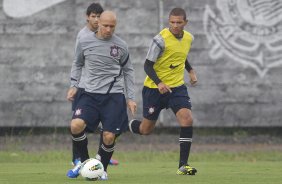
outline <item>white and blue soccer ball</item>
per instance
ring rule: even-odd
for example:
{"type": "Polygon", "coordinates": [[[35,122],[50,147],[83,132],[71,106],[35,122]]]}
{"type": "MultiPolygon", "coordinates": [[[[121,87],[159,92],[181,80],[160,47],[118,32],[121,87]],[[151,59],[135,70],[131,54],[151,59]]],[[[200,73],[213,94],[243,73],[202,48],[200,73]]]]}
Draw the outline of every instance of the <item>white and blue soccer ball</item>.
{"type": "Polygon", "coordinates": [[[103,165],[99,160],[92,158],[91,158],[87,160],[82,164],[80,171],[80,175],[84,178],[88,180],[98,180],[104,173],[104,169],[103,165]]]}

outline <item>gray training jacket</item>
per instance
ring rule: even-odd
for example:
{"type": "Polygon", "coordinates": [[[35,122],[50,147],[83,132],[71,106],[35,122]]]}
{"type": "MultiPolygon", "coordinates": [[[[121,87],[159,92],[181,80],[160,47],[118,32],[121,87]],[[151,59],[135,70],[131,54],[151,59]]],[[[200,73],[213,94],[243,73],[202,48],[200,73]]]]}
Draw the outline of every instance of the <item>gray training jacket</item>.
{"type": "Polygon", "coordinates": [[[71,74],[71,87],[78,87],[79,82],[81,77],[82,69],[84,67],[85,78],[83,80],[85,88],[85,91],[92,93],[106,94],[109,93],[122,93],[126,94],[129,99],[135,100],[134,77],[134,70],[131,61],[129,57],[128,47],[126,43],[120,38],[114,34],[111,38],[106,40],[100,39],[96,37],[95,32],[79,38],[75,50],[75,58],[72,65],[71,74]]]}
{"type": "MultiPolygon", "coordinates": [[[[77,35],[76,42],[76,47],[78,43],[81,38],[88,35],[89,34],[94,34],[94,32],[90,30],[86,25],[85,27],[81,29],[77,35]]],[[[81,75],[80,80],[78,86],[79,88],[83,88],[84,89],[85,87],[84,83],[85,77],[84,69],[85,69],[83,66],[81,75]]]]}

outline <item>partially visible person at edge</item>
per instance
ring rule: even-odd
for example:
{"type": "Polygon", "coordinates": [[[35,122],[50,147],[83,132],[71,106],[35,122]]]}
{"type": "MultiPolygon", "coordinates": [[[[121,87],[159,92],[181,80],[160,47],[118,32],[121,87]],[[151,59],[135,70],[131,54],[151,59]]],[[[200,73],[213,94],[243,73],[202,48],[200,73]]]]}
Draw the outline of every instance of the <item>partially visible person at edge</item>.
{"type": "MultiPolygon", "coordinates": [[[[77,92],[81,78],[81,74],[84,66],[85,76],[83,80],[84,88],[79,96],[76,97],[76,103],[70,127],[73,141],[74,150],[79,151],[81,162],[85,161],[89,157],[87,147],[87,141],[85,133],[85,129],[96,130],[100,122],[102,123],[103,131],[101,138],[101,143],[96,158],[101,160],[105,171],[100,180],[108,180],[107,168],[114,151],[115,142],[117,137],[127,130],[128,120],[126,105],[128,107],[133,116],[136,111],[136,104],[134,100],[134,72],[128,52],[128,47],[126,43],[114,33],[117,21],[115,13],[108,11],[104,11],[100,16],[98,23],[98,28],[97,32],[80,37],[75,49],[75,59],[72,66],[71,75],[71,86],[67,95],[67,100],[73,100],[77,92]],[[127,102],[124,93],[127,92],[127,102]]],[[[79,162],[71,171],[73,179],[78,176],[81,165],[79,162]]]]}
{"type": "Polygon", "coordinates": [[[162,109],[167,108],[171,108],[175,115],[180,127],[179,143],[180,147],[180,157],[177,172],[178,175],[196,175],[197,170],[189,165],[188,161],[192,140],[193,129],[192,125],[193,121],[191,109],[191,103],[187,88],[184,83],[184,70],[191,71],[187,58],[194,38],[192,34],[184,30],[184,28],[188,22],[185,11],[181,8],[173,8],[169,15],[169,27],[162,30],[159,34],[154,37],[147,54],[144,69],[147,76],[144,82],[144,85],[142,93],[143,103],[143,120],[141,121],[134,119],[130,121],[129,126],[130,131],[136,134],[147,135],[151,133],[155,127],[157,120],[162,109]]]}
{"type": "MultiPolygon", "coordinates": [[[[98,28],[98,21],[100,17],[100,14],[104,11],[102,6],[98,3],[93,3],[88,6],[88,7],[86,11],[86,20],[87,22],[85,26],[81,29],[77,35],[76,40],[76,45],[78,44],[78,40],[88,34],[94,34],[95,30],[96,32],[98,28]]],[[[82,75],[79,83],[77,92],[72,101],[72,110],[73,112],[77,103],[77,100],[84,89],[84,81],[85,79],[84,68],[82,68],[82,75]]],[[[76,165],[81,159],[79,153],[80,152],[74,149],[76,149],[73,145],[72,154],[72,161],[73,165],[76,165]]],[[[112,159],[110,161],[111,166],[112,165],[118,165],[118,160],[112,159]]],[[[72,177],[71,171],[69,171],[67,175],[70,177],[72,177]]],[[[100,127],[100,133],[102,136],[102,127],[100,127]]],[[[86,129],[86,132],[91,132],[90,130],[86,129]]],[[[87,144],[86,146],[85,144],[86,148],[87,150],[87,144]]],[[[101,143],[100,141],[99,146],[101,143]]]]}

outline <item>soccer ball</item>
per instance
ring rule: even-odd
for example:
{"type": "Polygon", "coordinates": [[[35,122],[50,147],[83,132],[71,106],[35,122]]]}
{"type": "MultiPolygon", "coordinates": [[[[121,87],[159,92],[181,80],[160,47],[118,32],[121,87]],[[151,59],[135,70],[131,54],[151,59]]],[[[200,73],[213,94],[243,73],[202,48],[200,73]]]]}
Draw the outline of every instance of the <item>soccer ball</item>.
{"type": "Polygon", "coordinates": [[[104,173],[104,169],[103,165],[99,160],[92,158],[90,158],[83,163],[81,168],[80,171],[81,176],[87,179],[88,180],[96,180],[100,178],[103,174],[104,173]]]}

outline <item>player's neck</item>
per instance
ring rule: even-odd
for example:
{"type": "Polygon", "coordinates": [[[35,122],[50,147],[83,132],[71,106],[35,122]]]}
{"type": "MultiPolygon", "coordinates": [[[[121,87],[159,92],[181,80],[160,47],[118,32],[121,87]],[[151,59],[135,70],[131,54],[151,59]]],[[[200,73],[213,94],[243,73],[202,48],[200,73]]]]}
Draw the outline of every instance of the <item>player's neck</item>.
{"type": "Polygon", "coordinates": [[[106,37],[101,34],[101,32],[97,31],[95,32],[96,38],[103,40],[110,40],[112,36],[110,37],[106,37]]]}
{"type": "Polygon", "coordinates": [[[178,39],[179,39],[183,38],[184,32],[185,31],[181,31],[181,33],[177,34],[172,33],[172,31],[169,31],[178,39]]]}

